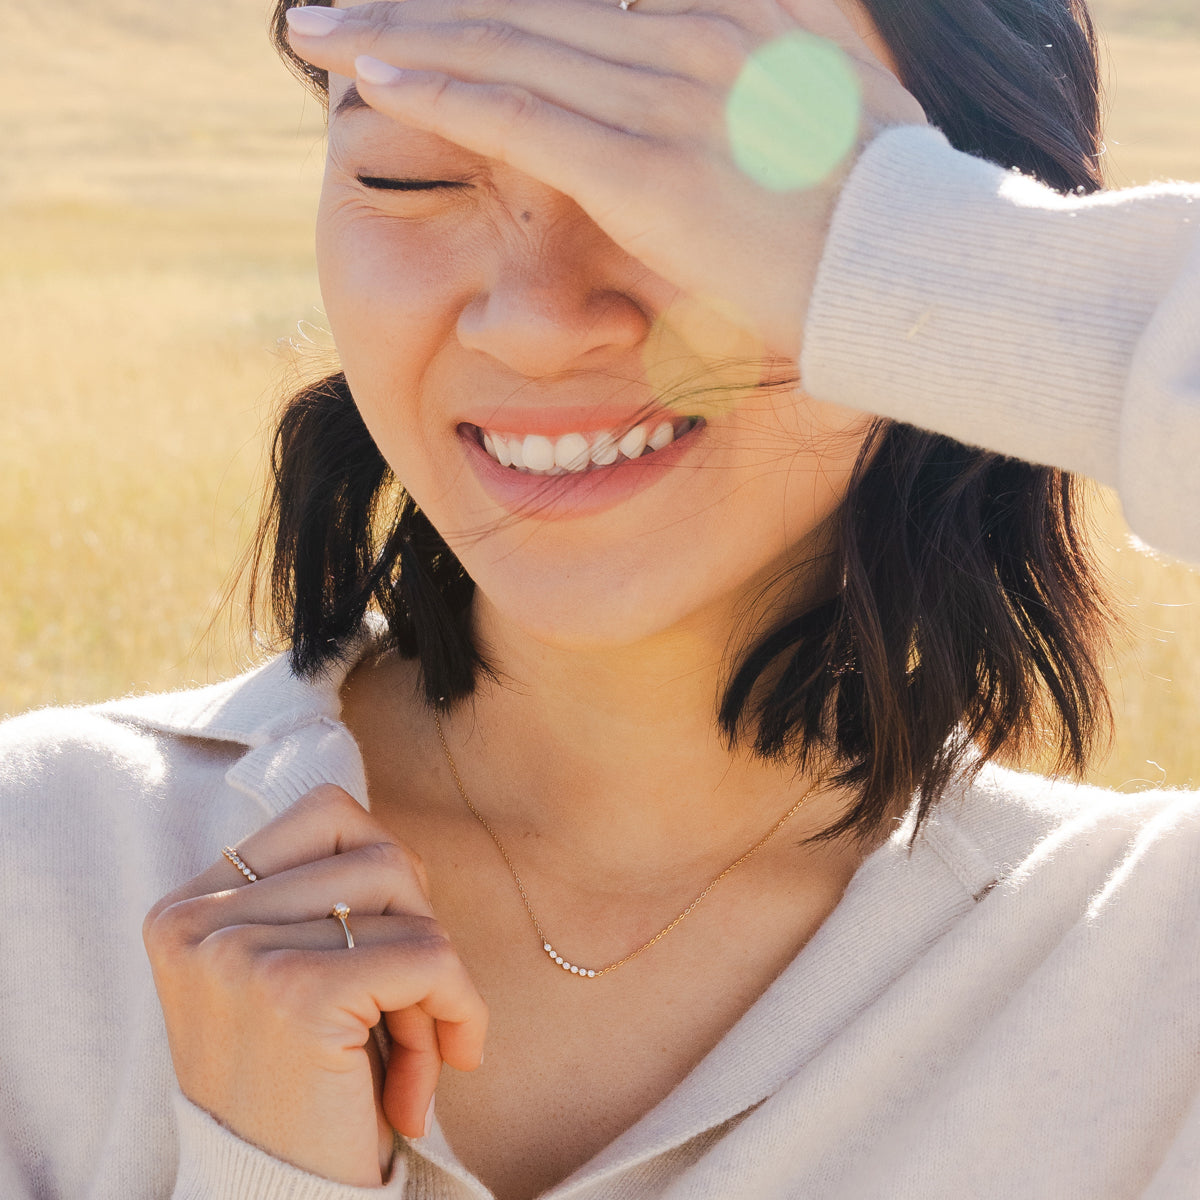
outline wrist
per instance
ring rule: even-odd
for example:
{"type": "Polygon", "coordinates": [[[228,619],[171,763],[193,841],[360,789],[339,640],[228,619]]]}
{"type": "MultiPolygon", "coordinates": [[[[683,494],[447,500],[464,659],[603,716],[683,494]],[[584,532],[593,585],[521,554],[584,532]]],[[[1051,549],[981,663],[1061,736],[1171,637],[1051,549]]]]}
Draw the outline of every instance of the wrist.
{"type": "Polygon", "coordinates": [[[321,1177],[274,1157],[257,1146],[237,1136],[179,1092],[174,1093],[174,1108],[179,1137],[179,1165],[172,1200],[379,1200],[403,1195],[407,1174],[403,1158],[397,1155],[390,1178],[383,1187],[348,1184],[321,1177]]]}

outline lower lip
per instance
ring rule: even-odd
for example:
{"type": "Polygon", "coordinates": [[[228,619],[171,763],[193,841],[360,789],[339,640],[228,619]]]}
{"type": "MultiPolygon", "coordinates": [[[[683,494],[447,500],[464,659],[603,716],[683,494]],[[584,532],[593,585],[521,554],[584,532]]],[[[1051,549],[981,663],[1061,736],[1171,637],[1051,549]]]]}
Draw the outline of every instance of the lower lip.
{"type": "Polygon", "coordinates": [[[508,509],[540,519],[562,519],[592,514],[616,506],[657,483],[686,456],[697,448],[706,425],[702,422],[663,449],[605,467],[594,468],[577,474],[551,475],[533,475],[502,466],[479,444],[471,426],[459,426],[458,433],[471,466],[489,496],[508,509]]]}

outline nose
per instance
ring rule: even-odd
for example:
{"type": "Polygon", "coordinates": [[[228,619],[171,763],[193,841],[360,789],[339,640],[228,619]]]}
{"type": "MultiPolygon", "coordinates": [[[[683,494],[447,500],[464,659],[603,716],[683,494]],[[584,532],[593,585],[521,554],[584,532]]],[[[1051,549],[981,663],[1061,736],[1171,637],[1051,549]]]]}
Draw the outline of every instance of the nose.
{"type": "Polygon", "coordinates": [[[551,221],[539,213],[542,229],[517,228],[497,241],[487,283],[464,307],[457,322],[458,339],[465,348],[484,353],[526,378],[538,378],[576,370],[596,368],[639,346],[651,326],[646,314],[622,288],[618,276],[633,263],[577,208],[572,215],[557,214],[551,221]]]}

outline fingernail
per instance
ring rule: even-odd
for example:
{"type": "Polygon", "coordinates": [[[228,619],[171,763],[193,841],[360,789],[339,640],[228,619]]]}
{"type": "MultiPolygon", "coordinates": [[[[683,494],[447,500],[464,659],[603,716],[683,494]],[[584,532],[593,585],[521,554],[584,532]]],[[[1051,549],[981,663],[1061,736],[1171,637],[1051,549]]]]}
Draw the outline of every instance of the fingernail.
{"type": "Polygon", "coordinates": [[[285,12],[289,27],[292,31],[305,36],[321,36],[329,34],[342,23],[345,15],[344,10],[322,7],[307,6],[298,8],[290,8],[285,12]]]}
{"type": "Polygon", "coordinates": [[[362,55],[355,59],[355,71],[358,79],[369,84],[380,85],[390,85],[395,83],[403,77],[404,72],[397,68],[370,56],[362,55]]]}
{"type": "Polygon", "coordinates": [[[424,1136],[428,1136],[431,1132],[434,1118],[434,1110],[435,1098],[431,1097],[427,1112],[425,1119],[424,1132],[424,1136]]]}

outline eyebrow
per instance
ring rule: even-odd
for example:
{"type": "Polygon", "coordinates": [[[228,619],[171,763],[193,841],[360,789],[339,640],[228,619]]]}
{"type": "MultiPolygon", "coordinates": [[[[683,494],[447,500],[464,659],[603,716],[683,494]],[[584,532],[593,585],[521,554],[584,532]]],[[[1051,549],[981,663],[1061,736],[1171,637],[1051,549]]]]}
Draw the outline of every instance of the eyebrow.
{"type": "Polygon", "coordinates": [[[351,83],[337,104],[332,115],[336,117],[358,109],[369,109],[369,105],[361,96],[355,84],[351,83]]]}

